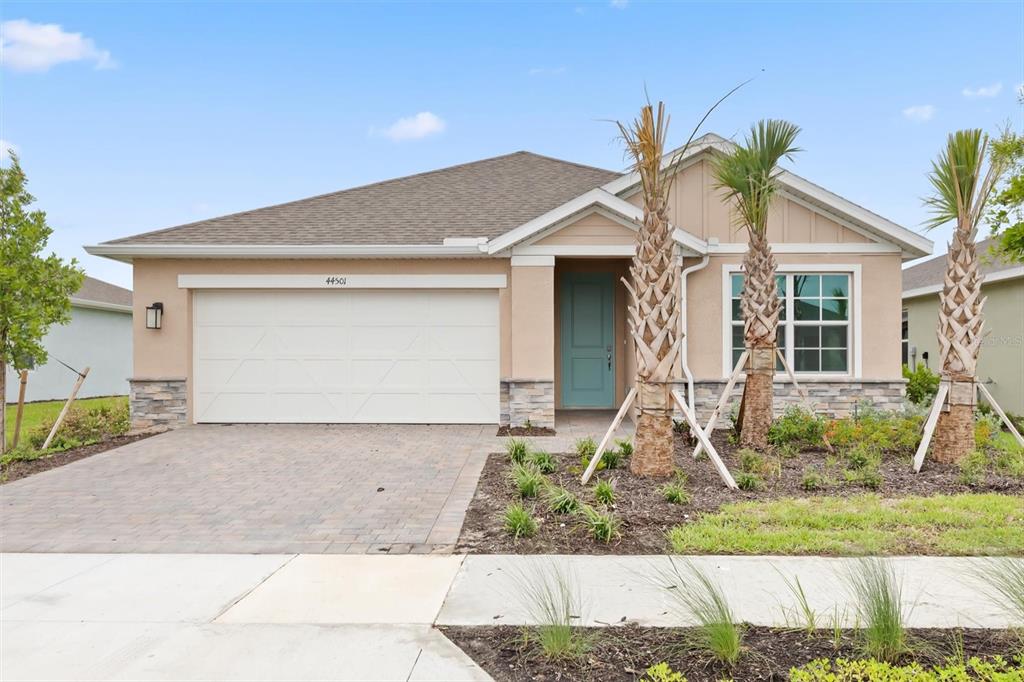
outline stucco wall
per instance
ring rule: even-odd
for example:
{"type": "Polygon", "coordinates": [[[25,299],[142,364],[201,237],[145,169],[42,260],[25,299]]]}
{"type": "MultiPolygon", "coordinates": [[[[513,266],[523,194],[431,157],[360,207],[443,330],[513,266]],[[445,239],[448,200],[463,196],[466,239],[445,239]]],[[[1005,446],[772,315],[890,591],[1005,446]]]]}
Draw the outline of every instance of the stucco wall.
{"type": "Polygon", "coordinates": [[[584,216],[572,223],[531,243],[544,246],[557,245],[578,245],[582,246],[605,245],[634,245],[636,240],[636,232],[599,213],[595,212],[584,216]]]}
{"type": "MultiPolygon", "coordinates": [[[[899,379],[901,370],[899,361],[901,301],[898,293],[901,289],[901,260],[898,254],[872,255],[826,254],[811,255],[776,254],[779,265],[807,265],[806,272],[815,272],[815,264],[860,265],[862,286],[861,299],[862,379],[899,379]]],[[[689,366],[697,380],[717,379],[723,377],[723,314],[728,314],[723,309],[723,266],[741,264],[742,254],[712,257],[707,267],[690,275],[688,279],[688,344],[689,366]]],[[[686,266],[694,262],[687,259],[686,266]]]]}
{"type": "MultiPolygon", "coordinates": [[[[80,370],[87,366],[92,369],[79,392],[79,397],[89,397],[128,394],[128,377],[132,369],[132,320],[130,314],[73,306],[70,324],[52,326],[44,339],[44,345],[50,354],[50,360],[44,365],[30,372],[26,390],[26,401],[66,399],[76,379],[76,375],[56,361],[57,358],[80,370]]],[[[19,378],[15,372],[7,371],[6,400],[17,401],[19,378]]]]}
{"type": "MultiPolygon", "coordinates": [[[[983,284],[983,295],[987,298],[984,309],[986,336],[979,358],[978,379],[984,382],[1003,409],[1018,414],[1024,414],[1024,278],[983,284]]],[[[929,353],[928,366],[935,373],[941,369],[936,334],[939,295],[935,293],[903,301],[908,311],[909,345],[917,348],[917,362],[923,363],[923,352],[929,353]]]]}

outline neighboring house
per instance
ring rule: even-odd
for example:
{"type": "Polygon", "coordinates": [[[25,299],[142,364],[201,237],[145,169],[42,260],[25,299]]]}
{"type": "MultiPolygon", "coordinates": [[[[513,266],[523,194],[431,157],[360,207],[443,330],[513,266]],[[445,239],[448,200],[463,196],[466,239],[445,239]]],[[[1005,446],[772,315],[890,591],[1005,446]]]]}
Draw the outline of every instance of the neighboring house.
{"type": "MultiPolygon", "coordinates": [[[[79,398],[128,394],[132,363],[132,291],[90,277],[86,277],[81,287],[71,298],[71,318],[68,324],[51,326],[43,341],[49,356],[47,363],[30,371],[26,387],[26,401],[37,401],[67,398],[77,378],[76,374],[60,363],[65,363],[80,371],[89,366],[90,371],[79,392],[79,398]]],[[[6,397],[9,402],[17,401],[20,381],[17,373],[9,369],[7,374],[6,397]]]]}
{"type": "MultiPolygon", "coordinates": [[[[137,426],[163,422],[411,422],[553,424],[555,408],[616,408],[631,385],[636,363],[627,331],[627,298],[624,284],[642,215],[637,177],[522,152],[89,246],[87,252],[133,263],[136,313],[133,409],[137,426]],[[156,301],[163,305],[162,329],[145,329],[142,311],[156,301]]],[[[781,344],[820,403],[843,413],[859,398],[900,403],[904,389],[898,360],[901,262],[930,253],[932,242],[787,171],[769,225],[787,305],[781,344]]],[[[732,146],[720,137],[705,134],[682,161],[671,205],[685,303],[686,369],[696,381],[695,400],[704,413],[716,399],[742,342],[737,297],[746,236],[732,224],[729,209],[713,186],[707,158],[732,146]]],[[[779,380],[779,395],[792,399],[791,387],[779,380]]]]}
{"type": "MultiPolygon", "coordinates": [[[[986,336],[981,349],[977,371],[978,380],[984,383],[1005,411],[1024,415],[1024,264],[1003,261],[990,255],[989,248],[993,243],[992,239],[979,242],[977,250],[982,262],[985,330],[986,336]]],[[[903,270],[903,339],[902,362],[912,367],[921,362],[937,373],[941,371],[936,331],[938,321],[939,295],[942,289],[947,258],[943,254],[903,270]]]]}

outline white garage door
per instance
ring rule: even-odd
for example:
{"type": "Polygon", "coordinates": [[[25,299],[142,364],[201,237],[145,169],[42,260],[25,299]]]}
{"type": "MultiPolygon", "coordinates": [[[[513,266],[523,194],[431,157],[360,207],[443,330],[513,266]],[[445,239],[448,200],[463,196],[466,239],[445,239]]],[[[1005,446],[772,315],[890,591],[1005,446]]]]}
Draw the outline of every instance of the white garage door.
{"type": "Polygon", "coordinates": [[[195,421],[202,422],[498,423],[499,357],[498,304],[496,290],[351,290],[198,291],[194,292],[194,345],[195,421]]]}

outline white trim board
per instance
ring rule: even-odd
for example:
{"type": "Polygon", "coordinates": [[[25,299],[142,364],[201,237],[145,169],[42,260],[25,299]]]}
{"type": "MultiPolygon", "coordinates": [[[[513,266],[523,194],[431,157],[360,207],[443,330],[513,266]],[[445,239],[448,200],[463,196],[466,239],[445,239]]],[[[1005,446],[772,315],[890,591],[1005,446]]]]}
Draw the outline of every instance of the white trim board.
{"type": "MultiPolygon", "coordinates": [[[[862,362],[863,333],[862,302],[862,269],[860,264],[806,263],[808,264],[781,264],[776,267],[776,272],[781,274],[798,273],[814,274],[835,272],[851,274],[851,318],[850,323],[852,338],[852,366],[850,373],[796,373],[800,377],[816,377],[839,380],[846,379],[859,380],[863,377],[862,362]]],[[[722,290],[721,294],[722,328],[722,378],[727,378],[733,370],[731,347],[731,274],[742,271],[742,265],[738,263],[722,264],[722,290]]]]}
{"type": "Polygon", "coordinates": [[[307,275],[277,274],[183,274],[178,276],[178,287],[190,289],[465,289],[506,288],[507,276],[503,274],[495,275],[382,275],[326,273],[307,275]]]}
{"type": "Polygon", "coordinates": [[[133,310],[132,306],[85,299],[81,299],[74,297],[70,297],[70,303],[72,307],[84,308],[132,314],[133,310]]]}
{"type": "MultiPolygon", "coordinates": [[[[901,254],[901,248],[891,244],[873,243],[794,243],[770,243],[771,248],[774,253],[799,254],[901,254]]],[[[727,242],[725,243],[712,243],[708,245],[708,253],[712,255],[719,254],[744,254],[748,249],[748,244],[744,242],[739,243],[727,242]]]]}
{"type": "MultiPolygon", "coordinates": [[[[1024,278],[1024,266],[1019,266],[983,275],[982,288],[985,284],[1017,278],[1024,278]]],[[[904,291],[902,294],[902,299],[907,299],[930,294],[940,293],[943,289],[944,284],[936,284],[904,291]]]]}

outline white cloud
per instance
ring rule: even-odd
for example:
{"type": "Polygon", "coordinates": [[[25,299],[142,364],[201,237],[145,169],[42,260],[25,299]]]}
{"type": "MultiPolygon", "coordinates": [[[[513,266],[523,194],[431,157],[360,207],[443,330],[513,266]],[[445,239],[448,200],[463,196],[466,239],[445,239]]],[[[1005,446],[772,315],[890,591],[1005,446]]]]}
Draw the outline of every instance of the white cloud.
{"type": "Polygon", "coordinates": [[[16,154],[20,153],[17,145],[5,139],[0,139],[0,162],[6,162],[9,158],[9,151],[12,151],[16,154]]]}
{"type": "Polygon", "coordinates": [[[45,72],[55,65],[66,62],[85,61],[93,62],[97,69],[115,68],[116,64],[108,51],[98,49],[92,40],[79,33],[68,33],[59,24],[41,24],[22,19],[0,22],[0,59],[4,66],[16,71],[35,72],[45,72]]]}
{"type": "Polygon", "coordinates": [[[1003,87],[1001,82],[998,82],[991,85],[978,87],[977,89],[965,88],[961,91],[964,97],[973,98],[989,98],[997,96],[1001,92],[1003,87]]]}
{"type": "Polygon", "coordinates": [[[445,121],[431,112],[425,111],[410,117],[401,118],[391,125],[383,129],[371,129],[371,134],[375,134],[390,138],[394,141],[399,141],[422,138],[443,132],[446,127],[445,121]]]}
{"type": "Polygon", "coordinates": [[[907,119],[914,122],[926,122],[932,119],[936,110],[933,105],[928,104],[926,105],[916,105],[908,107],[902,110],[903,116],[907,119]]]}
{"type": "Polygon", "coordinates": [[[564,74],[568,69],[564,66],[559,66],[557,67],[542,67],[529,69],[528,74],[531,76],[552,76],[564,74]]]}
{"type": "Polygon", "coordinates": [[[623,9],[627,7],[629,3],[629,0],[610,0],[610,6],[617,9],[623,9]]]}

